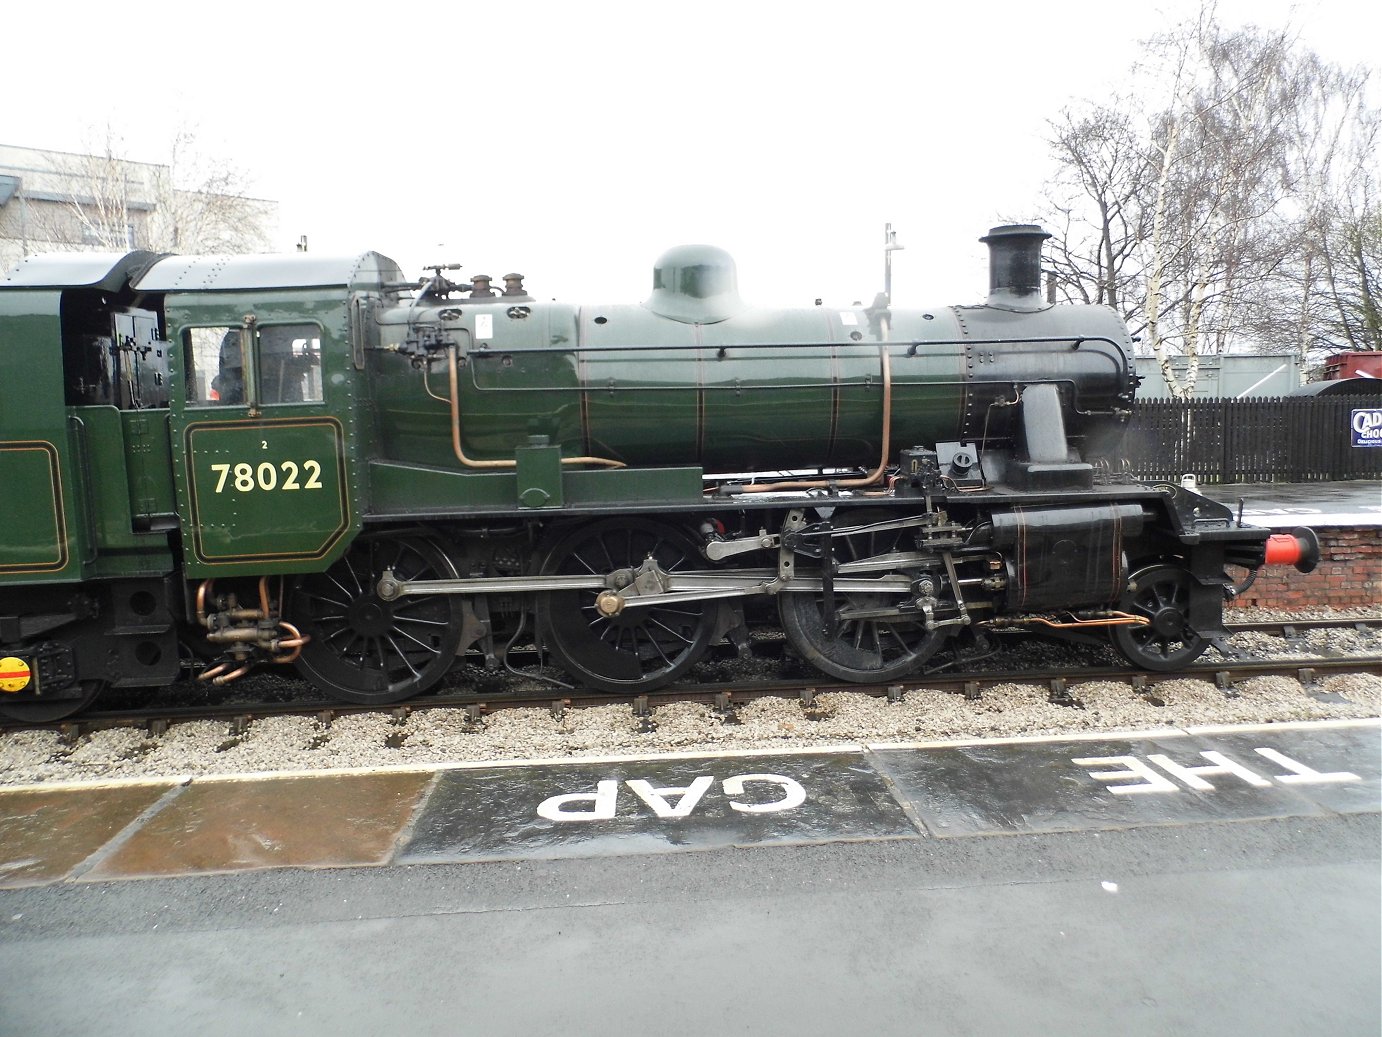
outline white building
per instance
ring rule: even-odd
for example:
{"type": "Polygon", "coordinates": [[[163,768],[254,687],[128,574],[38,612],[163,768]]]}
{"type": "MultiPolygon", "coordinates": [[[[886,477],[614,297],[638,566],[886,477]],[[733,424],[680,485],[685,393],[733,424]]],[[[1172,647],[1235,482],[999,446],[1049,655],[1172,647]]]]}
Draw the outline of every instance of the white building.
{"type": "Polygon", "coordinates": [[[267,250],[275,230],[278,203],[204,190],[187,190],[175,183],[174,171],[167,165],[131,161],[107,155],[83,155],[0,144],[0,274],[10,269],[25,255],[44,251],[148,249],[155,251],[200,252],[247,252],[267,250]]]}
{"type": "MultiPolygon", "coordinates": [[[[1200,357],[1194,395],[1196,399],[1208,398],[1282,396],[1291,392],[1302,383],[1300,358],[1293,354],[1217,354],[1200,357]]],[[[1169,398],[1171,394],[1155,357],[1139,356],[1135,360],[1137,372],[1143,380],[1138,390],[1138,399],[1169,398]]],[[[1178,378],[1183,379],[1188,365],[1185,357],[1172,357],[1172,367],[1178,378]]]]}

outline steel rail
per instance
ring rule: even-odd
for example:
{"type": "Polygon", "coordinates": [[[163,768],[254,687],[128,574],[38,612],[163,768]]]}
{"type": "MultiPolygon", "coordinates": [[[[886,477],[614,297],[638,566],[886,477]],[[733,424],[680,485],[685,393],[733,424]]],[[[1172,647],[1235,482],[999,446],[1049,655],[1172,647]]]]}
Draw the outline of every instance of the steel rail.
{"type": "Polygon", "coordinates": [[[1156,672],[1120,667],[1087,667],[1015,672],[995,671],[914,675],[904,680],[874,684],[792,679],[732,683],[680,684],[632,695],[609,694],[575,689],[549,689],[527,692],[425,694],[400,704],[378,705],[324,702],[238,703],[88,712],[75,718],[41,725],[22,725],[9,720],[0,724],[0,731],[58,730],[67,741],[75,741],[82,733],[115,728],[144,728],[153,736],[162,735],[172,724],[195,720],[224,720],[230,724],[230,735],[242,734],[255,720],[281,716],[314,716],[324,728],[340,717],[364,714],[388,714],[401,725],[412,712],[435,709],[462,709],[476,725],[488,714],[502,709],[540,707],[554,711],[618,704],[632,705],[636,715],[647,716],[653,707],[680,702],[697,702],[725,710],[765,697],[799,698],[805,706],[812,706],[821,693],[859,693],[900,702],[907,691],[927,689],[980,698],[984,689],[1009,684],[1046,687],[1050,701],[1059,705],[1078,704],[1073,693],[1081,683],[1104,682],[1127,683],[1135,693],[1146,694],[1156,685],[1181,679],[1204,680],[1232,694],[1233,685],[1256,677],[1281,676],[1300,681],[1308,690],[1322,674],[1382,674],[1382,655],[1281,660],[1231,660],[1195,664],[1178,671],[1156,672]]]}

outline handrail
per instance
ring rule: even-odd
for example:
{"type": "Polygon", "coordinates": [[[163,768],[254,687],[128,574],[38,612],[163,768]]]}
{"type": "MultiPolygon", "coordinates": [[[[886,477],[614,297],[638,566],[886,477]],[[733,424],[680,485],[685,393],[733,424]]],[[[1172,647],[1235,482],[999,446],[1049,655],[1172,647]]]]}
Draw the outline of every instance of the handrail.
{"type": "MultiPolygon", "coordinates": [[[[449,366],[450,408],[453,450],[458,460],[467,467],[482,469],[511,469],[517,467],[517,460],[496,459],[492,460],[471,459],[464,451],[461,438],[458,363],[458,349],[454,343],[448,347],[449,366]]],[[[625,468],[625,463],[615,460],[590,456],[561,457],[562,465],[588,464],[613,468],[625,468]]]]}
{"type": "Polygon", "coordinates": [[[805,490],[831,487],[846,488],[856,488],[874,485],[880,481],[886,469],[890,454],[890,433],[892,406],[892,384],[890,350],[885,342],[879,347],[883,391],[882,410],[881,453],[879,465],[863,477],[845,480],[822,480],[753,484],[744,485],[741,491],[745,493],[776,492],[786,490],[805,490]]]}

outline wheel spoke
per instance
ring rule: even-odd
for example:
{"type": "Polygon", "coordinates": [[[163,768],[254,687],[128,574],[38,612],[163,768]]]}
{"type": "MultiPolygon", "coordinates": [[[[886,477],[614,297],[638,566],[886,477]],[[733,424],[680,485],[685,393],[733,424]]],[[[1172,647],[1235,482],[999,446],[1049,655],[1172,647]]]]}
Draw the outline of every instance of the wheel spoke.
{"type": "Polygon", "coordinates": [[[665,665],[669,667],[672,665],[672,661],[663,650],[656,636],[650,633],[645,630],[645,634],[654,649],[665,665]]]}
{"type": "MultiPolygon", "coordinates": [[[[826,673],[848,681],[869,682],[896,679],[920,667],[940,646],[945,635],[927,630],[919,623],[887,618],[840,620],[831,635],[826,632],[827,613],[823,596],[801,593],[779,595],[779,608],[785,635],[805,660],[826,673]]],[[[836,561],[851,562],[897,551],[904,535],[901,530],[875,530],[850,534],[838,532],[853,526],[864,526],[898,517],[891,513],[870,511],[866,513],[840,513],[833,520],[837,529],[830,542],[836,561]]],[[[891,599],[876,595],[856,594],[835,597],[836,606],[844,605],[862,610],[885,607],[891,599]]]]}
{"type": "MultiPolygon", "coordinates": [[[[391,636],[385,634],[382,641],[388,644],[398,658],[403,664],[415,677],[420,676],[419,672],[413,665],[406,653],[401,649],[391,636]]],[[[381,655],[382,653],[382,643],[381,645],[381,655]]]]}
{"type": "MultiPolygon", "coordinates": [[[[586,570],[589,575],[600,575],[600,572],[593,566],[578,554],[573,553],[571,558],[586,570]]],[[[611,569],[615,568],[613,565],[611,569]]]]}
{"type": "Polygon", "coordinates": [[[296,664],[306,677],[327,692],[351,701],[380,704],[402,700],[439,682],[454,661],[460,644],[464,608],[459,598],[437,595],[404,598],[390,602],[379,598],[375,587],[386,568],[403,580],[451,579],[457,572],[439,545],[423,537],[382,534],[360,537],[344,557],[325,572],[302,576],[294,593],[290,616],[308,639],[296,664]]]}
{"type": "MultiPolygon", "coordinates": [[[[348,607],[348,603],[354,600],[357,594],[348,588],[335,576],[331,570],[329,570],[320,576],[339,590],[342,596],[343,600],[338,603],[348,607]]],[[[312,596],[320,598],[325,597],[319,591],[312,596]]]]}
{"type": "Polygon", "coordinates": [[[350,606],[350,599],[339,599],[322,594],[316,594],[311,597],[313,601],[344,610],[348,610],[350,606]]]}
{"type": "Polygon", "coordinates": [[[395,625],[401,623],[407,623],[417,625],[445,628],[450,625],[444,621],[427,619],[418,617],[395,615],[394,618],[395,625]]]}
{"type": "Polygon", "coordinates": [[[661,622],[655,614],[649,618],[649,625],[657,627],[683,643],[688,645],[692,643],[692,639],[661,622]]]}
{"type": "Polygon", "coordinates": [[[347,594],[353,598],[364,594],[365,590],[364,583],[356,570],[354,562],[348,554],[344,560],[345,564],[345,573],[348,574],[355,585],[355,591],[353,593],[347,589],[347,594]]]}
{"type": "Polygon", "coordinates": [[[1209,643],[1190,627],[1189,618],[1194,586],[1193,577],[1181,566],[1170,564],[1158,564],[1139,571],[1129,579],[1129,590],[1120,603],[1121,610],[1146,618],[1147,626],[1120,626],[1113,629],[1113,641],[1125,657],[1136,666],[1159,671],[1169,671],[1188,664],[1204,651],[1209,643]]]}
{"type": "Polygon", "coordinates": [[[412,642],[417,645],[423,650],[431,654],[436,654],[436,649],[432,646],[421,640],[409,632],[395,626],[394,631],[397,636],[412,642]]]}
{"type": "Polygon", "coordinates": [[[326,634],[327,640],[335,640],[343,635],[351,639],[346,642],[343,651],[348,652],[352,646],[357,635],[348,626],[342,626],[326,634]]]}
{"type": "MultiPolygon", "coordinates": [[[[594,596],[584,591],[540,593],[537,610],[542,639],[557,663],[582,684],[609,691],[650,690],[676,679],[694,664],[708,645],[716,609],[713,603],[686,602],[670,607],[628,608],[613,616],[603,616],[594,607],[594,596]]],[[[572,531],[548,549],[542,572],[547,575],[606,575],[619,570],[637,570],[651,559],[662,571],[672,571],[697,555],[694,541],[678,528],[643,518],[609,519],[572,531]]]]}

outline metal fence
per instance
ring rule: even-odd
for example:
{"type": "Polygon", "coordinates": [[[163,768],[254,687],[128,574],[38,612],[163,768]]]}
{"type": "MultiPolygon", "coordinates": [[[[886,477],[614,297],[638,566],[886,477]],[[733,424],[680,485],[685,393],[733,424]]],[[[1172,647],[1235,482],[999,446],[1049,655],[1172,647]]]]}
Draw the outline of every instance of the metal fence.
{"type": "Polygon", "coordinates": [[[1382,398],[1337,396],[1206,399],[1186,401],[1155,400],[1136,403],[1123,448],[1130,467],[1141,479],[1178,480],[1183,474],[1194,474],[1201,483],[1255,482],[1303,482],[1382,478],[1382,447],[1353,447],[1350,421],[1356,408],[1382,408],[1382,398]]]}

